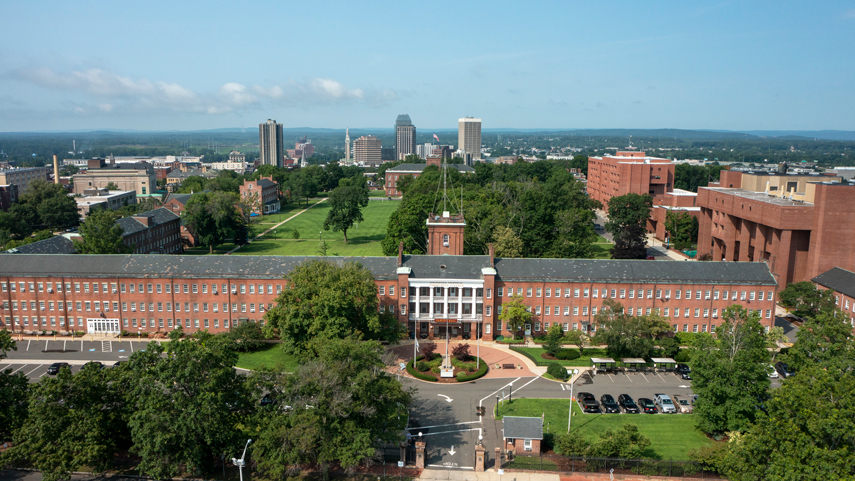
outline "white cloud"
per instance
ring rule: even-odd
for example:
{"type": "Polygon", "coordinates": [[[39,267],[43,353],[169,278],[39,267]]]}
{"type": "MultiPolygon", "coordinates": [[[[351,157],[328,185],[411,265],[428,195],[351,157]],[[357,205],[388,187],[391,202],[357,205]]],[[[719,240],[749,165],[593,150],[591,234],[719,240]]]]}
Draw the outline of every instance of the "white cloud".
{"type": "MultiPolygon", "coordinates": [[[[134,112],[165,110],[217,115],[242,109],[261,108],[276,105],[307,107],[322,105],[360,102],[371,107],[379,107],[398,100],[399,96],[395,90],[364,90],[360,88],[348,88],[337,80],[326,78],[315,78],[305,81],[290,80],[281,85],[249,86],[234,82],[223,83],[215,92],[197,92],[179,84],[140,78],[131,78],[101,69],[88,69],[60,73],[46,67],[35,69],[21,69],[11,72],[14,78],[54,90],[84,93],[92,97],[91,108],[76,107],[75,112],[92,111],[111,112],[115,110],[134,112]]],[[[74,102],[86,106],[85,100],[77,96],[74,102]]]]}

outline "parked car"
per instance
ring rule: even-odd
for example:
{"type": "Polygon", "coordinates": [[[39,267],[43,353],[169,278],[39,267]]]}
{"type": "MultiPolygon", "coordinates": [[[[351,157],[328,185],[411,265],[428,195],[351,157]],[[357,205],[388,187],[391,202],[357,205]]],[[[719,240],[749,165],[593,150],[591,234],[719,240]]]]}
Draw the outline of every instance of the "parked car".
{"type": "Polygon", "coordinates": [[[590,393],[585,392],[581,392],[578,399],[584,413],[601,413],[601,410],[599,404],[594,396],[590,393]]]}
{"type": "Polygon", "coordinates": [[[618,398],[618,404],[623,408],[625,413],[640,413],[639,408],[636,404],[632,397],[627,394],[620,394],[618,398]]]}
{"type": "Polygon", "coordinates": [[[116,361],[112,366],[112,368],[118,368],[123,366],[123,364],[127,361],[120,360],[118,361],[116,361]]]}
{"type": "Polygon", "coordinates": [[[668,395],[659,393],[654,394],[654,403],[658,406],[662,413],[676,413],[677,409],[676,407],[668,395]]]}
{"type": "Polygon", "coordinates": [[[692,405],[688,399],[681,395],[672,395],[671,397],[675,405],[679,410],[679,412],[684,413],[692,413],[693,409],[692,405]]]}
{"type": "Polygon", "coordinates": [[[773,365],[772,364],[768,364],[769,377],[774,379],[779,377],[779,375],[777,371],[773,365]]]}
{"type": "Polygon", "coordinates": [[[638,398],[638,405],[643,413],[647,413],[654,414],[658,413],[657,409],[654,403],[651,399],[647,398],[638,398]]]}
{"type": "Polygon", "coordinates": [[[620,408],[619,406],[612,396],[608,394],[603,394],[600,399],[600,402],[605,413],[620,413],[620,408]]]}
{"type": "Polygon", "coordinates": [[[680,363],[676,365],[675,372],[678,375],[683,379],[687,380],[691,380],[691,370],[687,364],[680,363]]]}
{"type": "Polygon", "coordinates": [[[51,364],[47,370],[47,374],[51,375],[55,375],[63,368],[70,367],[68,363],[62,362],[59,362],[51,364]]]}
{"type": "Polygon", "coordinates": [[[787,364],[780,361],[775,363],[774,368],[784,379],[794,376],[795,372],[791,370],[787,364]]]}

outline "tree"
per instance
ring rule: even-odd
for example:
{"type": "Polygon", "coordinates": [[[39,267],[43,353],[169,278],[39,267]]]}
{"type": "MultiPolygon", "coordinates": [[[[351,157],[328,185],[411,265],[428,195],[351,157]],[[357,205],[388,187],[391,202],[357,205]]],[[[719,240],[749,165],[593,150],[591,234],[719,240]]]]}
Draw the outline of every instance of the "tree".
{"type": "Polygon", "coordinates": [[[455,346],[452,350],[452,354],[457,360],[462,361],[466,361],[470,359],[470,347],[468,343],[463,344],[459,344],[455,346]]]}
{"type": "Polygon", "coordinates": [[[195,195],[188,202],[184,213],[185,223],[189,230],[199,238],[201,244],[209,247],[209,252],[213,253],[213,247],[230,238],[234,239],[239,232],[241,225],[243,225],[241,217],[235,205],[236,201],[235,196],[229,193],[221,192],[212,192],[195,195]]]}
{"type": "Polygon", "coordinates": [[[813,479],[852,479],[855,475],[855,435],[855,378],[850,372],[823,368],[817,365],[807,368],[775,390],[765,406],[765,412],[759,412],[755,423],[748,432],[735,442],[730,443],[730,449],[721,472],[729,479],[783,479],[790,480],[813,479]]]}
{"type": "Polygon", "coordinates": [[[564,339],[568,342],[576,346],[579,350],[580,355],[582,354],[585,347],[589,346],[591,341],[590,337],[581,331],[575,330],[567,330],[564,335],[564,339]]]}
{"type": "Polygon", "coordinates": [[[665,230],[667,231],[671,244],[673,244],[675,249],[682,250],[689,248],[697,242],[699,226],[697,219],[686,212],[678,212],[668,211],[666,214],[665,230]]]}
{"type": "Polygon", "coordinates": [[[499,316],[500,321],[504,322],[510,332],[517,332],[526,324],[530,323],[532,319],[532,314],[526,306],[522,297],[515,295],[510,298],[510,300],[504,302],[502,306],[502,311],[499,316]]]}
{"type": "Polygon", "coordinates": [[[554,356],[560,351],[564,337],[564,332],[560,324],[556,322],[552,324],[543,340],[543,348],[549,355],[554,356]]]}
{"type": "Polygon", "coordinates": [[[855,344],[850,317],[844,312],[836,309],[833,304],[822,307],[820,312],[806,317],[798,332],[796,341],[784,356],[789,365],[797,372],[813,366],[818,366],[826,369],[847,371],[855,367],[855,344]]]}
{"type": "Polygon", "coordinates": [[[245,440],[241,431],[242,423],[247,421],[255,405],[241,375],[233,369],[238,355],[222,343],[185,339],[169,341],[166,350],[157,342],[149,343],[145,351],[139,351],[132,356],[123,372],[132,404],[129,419],[130,432],[133,444],[131,451],[141,458],[138,466],[139,472],[157,479],[179,476],[183,464],[189,473],[202,473],[210,469],[212,460],[234,452],[245,440]]]}
{"type": "Polygon", "coordinates": [[[124,254],[133,252],[133,248],[125,244],[123,238],[124,229],[116,221],[116,214],[109,210],[99,209],[91,213],[78,229],[83,240],[73,240],[75,250],[81,254],[124,254]]]}
{"type": "Polygon", "coordinates": [[[642,195],[632,193],[621,196],[612,197],[608,203],[608,210],[609,220],[605,225],[605,229],[614,235],[615,246],[612,250],[612,259],[642,259],[646,257],[646,225],[652,206],[652,198],[647,194],[642,195]]]}
{"type": "Polygon", "coordinates": [[[347,231],[354,223],[363,221],[362,209],[367,206],[369,201],[367,185],[363,179],[342,179],[339,186],[332,190],[328,198],[329,207],[328,214],[323,224],[324,230],[342,231],[345,243],[347,243],[347,231]]]}
{"type": "Polygon", "coordinates": [[[792,309],[794,314],[799,317],[805,318],[815,316],[821,311],[835,308],[833,291],[817,288],[815,284],[809,281],[803,281],[801,282],[788,284],[786,288],[779,293],[778,298],[779,303],[784,307],[788,309],[792,309]]]}
{"type": "Polygon", "coordinates": [[[86,465],[96,472],[104,472],[112,465],[122,433],[127,432],[124,424],[125,404],[117,383],[113,383],[113,371],[90,365],[73,376],[68,368],[61,369],[57,376],[43,379],[33,387],[29,399],[29,416],[15,433],[13,447],[4,454],[4,461],[21,462],[26,461],[42,472],[43,480],[54,481],[70,478],[71,473],[86,465]]]}
{"type": "Polygon", "coordinates": [[[269,335],[278,333],[283,342],[286,351],[303,359],[314,359],[322,345],[332,340],[355,336],[371,340],[397,341],[401,328],[394,316],[388,313],[379,314],[375,280],[370,271],[356,262],[335,262],[323,260],[306,261],[295,267],[287,277],[289,288],[282,291],[277,298],[274,307],[267,312],[264,330],[269,335]]]}
{"type": "Polygon", "coordinates": [[[432,359],[437,348],[437,344],[433,342],[429,341],[428,342],[424,342],[420,344],[420,348],[419,350],[421,355],[428,361],[432,359]]]}
{"type": "Polygon", "coordinates": [[[366,460],[375,456],[380,445],[400,441],[407,418],[406,409],[412,400],[412,393],[404,389],[399,381],[385,371],[385,364],[382,360],[383,348],[378,341],[331,340],[319,347],[317,358],[299,367],[293,375],[283,376],[274,384],[281,386],[276,393],[277,397],[287,401],[292,408],[288,411],[271,411],[260,424],[260,431],[254,452],[260,470],[270,479],[281,480],[309,465],[319,465],[324,479],[328,479],[331,465],[337,463],[346,470],[351,470],[366,460]]]}
{"type": "Polygon", "coordinates": [[[633,424],[623,424],[620,428],[613,430],[609,429],[600,434],[599,440],[591,445],[588,454],[595,457],[607,457],[627,459],[637,459],[642,458],[645,450],[652,443],[649,439],[640,433],[637,426],[633,424]]]}
{"type": "Polygon", "coordinates": [[[0,360],[7,358],[7,352],[11,350],[13,351],[17,351],[17,346],[13,339],[12,339],[9,331],[5,330],[0,330],[0,360]]]}
{"type": "Polygon", "coordinates": [[[518,258],[523,256],[524,244],[522,240],[513,231],[513,230],[505,226],[497,226],[494,232],[495,240],[495,254],[497,257],[510,258],[518,258]]]}
{"type": "Polygon", "coordinates": [[[325,174],[325,179],[324,190],[331,191],[340,185],[340,181],[345,177],[344,172],[337,161],[334,161],[327,164],[324,170],[325,174]]]}
{"type": "Polygon", "coordinates": [[[79,215],[76,202],[72,199],[61,185],[48,182],[38,178],[29,184],[26,192],[20,196],[18,204],[9,209],[12,213],[26,221],[31,228],[39,227],[54,230],[64,229],[79,225],[79,215]]]}
{"type": "Polygon", "coordinates": [[[290,192],[293,197],[306,199],[306,207],[308,207],[308,202],[309,198],[317,196],[319,187],[313,177],[307,173],[305,169],[301,169],[291,174],[289,181],[290,192]]]}
{"type": "Polygon", "coordinates": [[[616,358],[631,357],[648,358],[653,352],[656,339],[671,329],[670,324],[662,318],[654,315],[633,317],[628,315],[620,303],[611,299],[607,299],[593,321],[600,326],[595,337],[598,343],[607,345],[607,351],[610,356],[616,358]]]}
{"type": "Polygon", "coordinates": [[[254,321],[244,321],[229,331],[228,336],[234,343],[234,349],[238,351],[248,352],[256,350],[263,346],[265,338],[260,325],[254,321]]]}
{"type": "Polygon", "coordinates": [[[745,431],[755,419],[761,405],[768,399],[769,380],[767,370],[770,356],[766,348],[765,331],[759,321],[759,313],[749,312],[739,305],[734,305],[724,310],[722,324],[717,328],[715,342],[707,342],[697,347],[692,366],[693,390],[699,397],[694,406],[694,412],[698,427],[706,433],[719,433],[729,431],[745,431]]]}
{"type": "MultiPolygon", "coordinates": [[[[23,423],[27,416],[27,404],[29,383],[23,372],[13,373],[12,369],[8,368],[0,372],[0,441],[5,441],[11,439],[12,433],[23,423]]],[[[5,330],[0,330],[0,360],[5,359],[9,350],[17,350],[16,344],[12,339],[10,333],[5,330]]]]}
{"type": "Polygon", "coordinates": [[[106,189],[109,191],[114,190],[119,190],[119,187],[112,181],[108,183],[105,188],[106,189]]]}

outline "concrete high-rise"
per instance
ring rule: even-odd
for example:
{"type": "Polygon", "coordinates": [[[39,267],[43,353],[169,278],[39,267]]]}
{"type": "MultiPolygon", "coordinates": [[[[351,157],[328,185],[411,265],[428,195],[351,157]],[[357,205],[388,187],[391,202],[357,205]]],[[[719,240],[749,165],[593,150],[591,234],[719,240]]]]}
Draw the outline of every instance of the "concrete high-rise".
{"type": "Polygon", "coordinates": [[[381,150],[382,152],[381,140],[374,136],[362,136],[354,141],[353,145],[354,161],[363,163],[376,165],[382,163],[381,150]]]}
{"type": "Polygon", "coordinates": [[[412,123],[408,114],[402,114],[397,117],[395,124],[396,142],[396,156],[398,160],[403,160],[406,156],[411,155],[416,153],[416,128],[412,123]]]}
{"type": "Polygon", "coordinates": [[[481,118],[466,117],[459,119],[458,148],[463,150],[472,155],[472,159],[481,159],[481,118]]]}
{"type": "Polygon", "coordinates": [[[266,123],[259,124],[259,147],[261,164],[273,165],[279,167],[283,167],[284,155],[283,130],[282,124],[278,124],[274,119],[268,119],[266,123]]]}

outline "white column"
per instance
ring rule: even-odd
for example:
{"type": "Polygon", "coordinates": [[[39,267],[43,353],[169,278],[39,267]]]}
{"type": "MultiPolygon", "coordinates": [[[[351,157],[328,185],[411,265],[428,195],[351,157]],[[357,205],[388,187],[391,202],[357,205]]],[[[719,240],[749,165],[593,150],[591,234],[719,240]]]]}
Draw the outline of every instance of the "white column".
{"type": "Polygon", "coordinates": [[[420,315],[420,297],[419,288],[417,287],[412,287],[411,285],[410,289],[415,289],[415,303],[416,309],[414,313],[413,314],[417,319],[420,315]]]}

